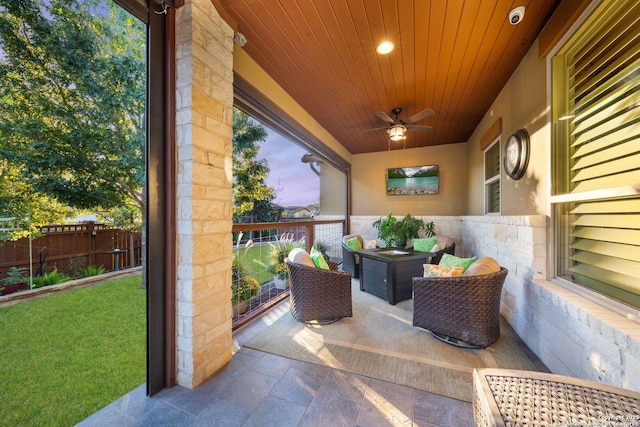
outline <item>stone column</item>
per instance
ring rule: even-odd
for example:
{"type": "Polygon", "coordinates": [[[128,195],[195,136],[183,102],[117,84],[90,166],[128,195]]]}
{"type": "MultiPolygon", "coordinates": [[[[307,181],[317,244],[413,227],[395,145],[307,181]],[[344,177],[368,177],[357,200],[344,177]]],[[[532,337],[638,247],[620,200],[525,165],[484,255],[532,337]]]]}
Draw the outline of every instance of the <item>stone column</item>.
{"type": "Polygon", "coordinates": [[[177,250],[177,380],[180,385],[191,388],[198,386],[231,359],[232,352],[231,319],[232,207],[232,171],[233,41],[233,31],[219,16],[210,0],[188,0],[176,11],[177,74],[176,115],[178,160],[177,195],[177,250]]]}

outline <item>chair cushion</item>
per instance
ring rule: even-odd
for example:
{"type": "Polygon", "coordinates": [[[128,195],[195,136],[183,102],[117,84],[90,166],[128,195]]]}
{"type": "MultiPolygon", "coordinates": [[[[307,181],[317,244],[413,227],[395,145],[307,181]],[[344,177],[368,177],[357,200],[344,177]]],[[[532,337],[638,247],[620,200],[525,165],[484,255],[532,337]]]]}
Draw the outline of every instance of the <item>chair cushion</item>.
{"type": "Polygon", "coordinates": [[[431,249],[430,252],[437,252],[446,248],[447,245],[446,242],[437,242],[439,243],[435,243],[431,249]]]}
{"type": "Polygon", "coordinates": [[[321,269],[330,270],[329,266],[321,252],[314,247],[314,248],[311,249],[310,256],[315,266],[316,267],[321,269]]]}
{"type": "Polygon", "coordinates": [[[373,249],[377,248],[377,240],[373,239],[375,240],[364,240],[364,249],[373,249]]]}
{"type": "Polygon", "coordinates": [[[291,250],[288,256],[289,261],[295,263],[304,265],[315,268],[316,266],[313,260],[309,254],[303,249],[299,248],[295,248],[291,250]]]}
{"type": "Polygon", "coordinates": [[[476,260],[476,256],[469,258],[461,258],[450,254],[444,253],[439,263],[440,266],[455,267],[463,267],[465,272],[472,263],[476,260]]]}
{"type": "Polygon", "coordinates": [[[443,277],[459,277],[463,275],[464,267],[454,267],[442,266],[430,264],[424,264],[424,278],[443,277]]]}
{"type": "Polygon", "coordinates": [[[345,244],[349,249],[353,251],[357,251],[362,250],[362,244],[359,238],[357,237],[352,237],[345,242],[345,244]]]}
{"type": "Polygon", "coordinates": [[[448,237],[438,237],[436,242],[431,250],[431,252],[437,252],[446,248],[450,246],[454,243],[452,239],[448,237]]]}
{"type": "Polygon", "coordinates": [[[413,247],[415,251],[430,252],[436,242],[437,238],[433,236],[434,237],[420,238],[413,239],[413,247]]]}
{"type": "Polygon", "coordinates": [[[500,271],[500,266],[498,262],[493,258],[489,257],[481,257],[471,264],[468,269],[464,272],[463,276],[468,276],[481,275],[493,273],[500,271]]]}
{"type": "Polygon", "coordinates": [[[349,235],[344,235],[342,238],[342,242],[346,244],[347,240],[351,239],[351,238],[355,237],[362,241],[364,240],[360,235],[356,234],[347,234],[349,235]]]}

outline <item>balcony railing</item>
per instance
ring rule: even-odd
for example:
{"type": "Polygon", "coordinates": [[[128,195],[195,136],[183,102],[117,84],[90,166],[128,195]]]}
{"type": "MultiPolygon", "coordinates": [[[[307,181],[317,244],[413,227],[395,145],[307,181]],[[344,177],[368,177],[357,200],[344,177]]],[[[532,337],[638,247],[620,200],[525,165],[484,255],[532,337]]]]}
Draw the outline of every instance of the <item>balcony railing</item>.
{"type": "Polygon", "coordinates": [[[289,293],[284,266],[275,264],[274,254],[282,248],[301,247],[308,251],[315,245],[332,261],[340,263],[342,238],[344,234],[345,220],[297,220],[274,223],[233,224],[234,263],[232,283],[233,298],[232,302],[233,312],[232,328],[236,329],[262,313],[278,302],[287,297],[289,293]],[[250,300],[243,300],[243,296],[251,296],[250,300]],[[253,291],[247,290],[253,287],[253,291]]]}

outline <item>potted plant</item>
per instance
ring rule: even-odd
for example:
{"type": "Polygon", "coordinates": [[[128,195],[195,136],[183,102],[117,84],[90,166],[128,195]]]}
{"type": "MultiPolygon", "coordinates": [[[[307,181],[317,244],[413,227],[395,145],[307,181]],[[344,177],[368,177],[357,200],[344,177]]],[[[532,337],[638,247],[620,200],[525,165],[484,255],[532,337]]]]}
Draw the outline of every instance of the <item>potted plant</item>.
{"type": "Polygon", "coordinates": [[[268,271],[274,274],[273,281],[277,289],[286,289],[288,286],[288,273],[285,260],[291,250],[295,248],[303,248],[303,243],[293,241],[293,233],[284,233],[274,242],[268,242],[271,248],[270,255],[270,262],[268,267],[268,271]]]}
{"type": "Polygon", "coordinates": [[[387,247],[397,246],[398,247],[407,247],[410,243],[410,239],[419,237],[419,232],[424,229],[426,237],[434,236],[434,225],[433,221],[426,223],[422,219],[416,218],[408,213],[401,221],[394,217],[389,213],[385,218],[381,218],[373,222],[372,226],[378,230],[378,238],[384,241],[387,247]]]}
{"type": "Polygon", "coordinates": [[[29,289],[28,279],[27,274],[27,267],[20,267],[18,268],[14,266],[7,272],[7,277],[0,280],[0,295],[5,295],[17,292],[17,291],[29,289]]]}
{"type": "Polygon", "coordinates": [[[248,300],[249,301],[260,293],[261,288],[257,280],[247,276],[247,269],[242,266],[238,257],[237,256],[233,258],[232,265],[232,282],[231,286],[232,292],[232,307],[234,316],[237,316],[246,312],[248,300]]]}

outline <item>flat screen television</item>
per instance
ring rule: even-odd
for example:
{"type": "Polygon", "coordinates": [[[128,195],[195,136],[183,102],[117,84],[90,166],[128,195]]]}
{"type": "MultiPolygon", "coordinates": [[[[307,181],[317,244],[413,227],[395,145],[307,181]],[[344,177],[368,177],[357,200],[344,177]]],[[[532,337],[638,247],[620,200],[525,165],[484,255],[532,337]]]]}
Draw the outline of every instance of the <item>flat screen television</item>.
{"type": "Polygon", "coordinates": [[[438,165],[429,165],[427,166],[406,167],[398,168],[391,168],[387,169],[386,182],[386,189],[387,195],[422,195],[437,194],[439,190],[439,169],[438,165]]]}

